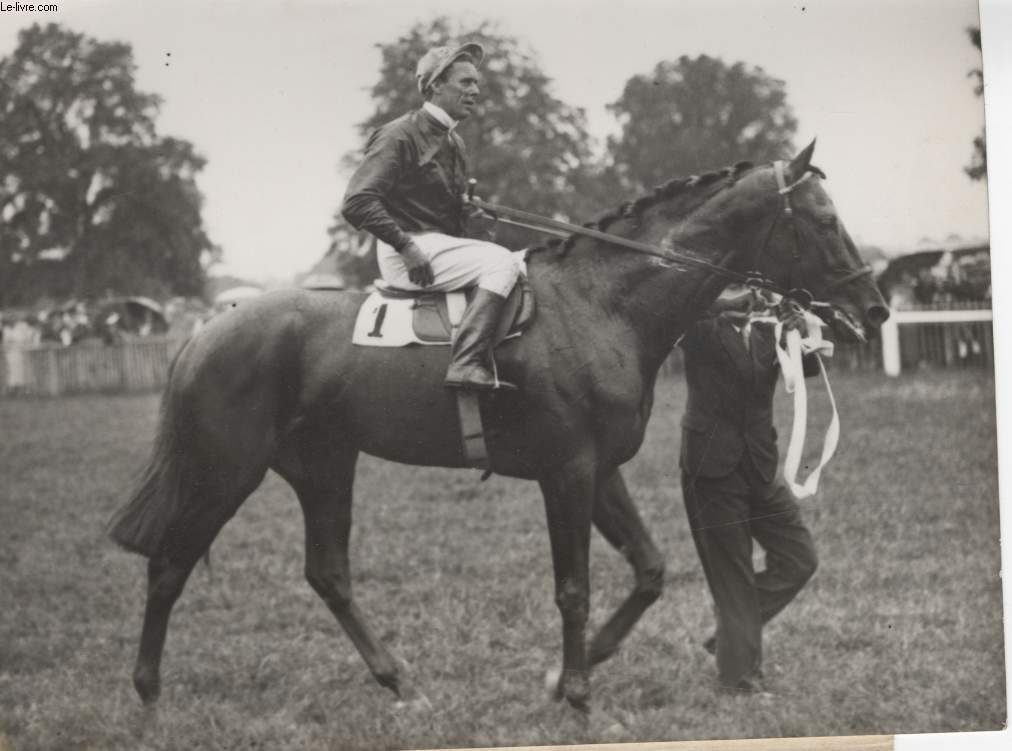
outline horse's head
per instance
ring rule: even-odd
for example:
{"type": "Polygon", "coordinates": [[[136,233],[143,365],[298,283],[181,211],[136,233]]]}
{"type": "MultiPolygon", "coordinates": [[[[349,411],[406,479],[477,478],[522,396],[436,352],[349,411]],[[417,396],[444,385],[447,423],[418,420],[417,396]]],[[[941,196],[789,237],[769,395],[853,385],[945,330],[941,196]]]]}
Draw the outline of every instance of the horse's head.
{"type": "Polygon", "coordinates": [[[735,217],[738,247],[732,267],[743,272],[756,271],[784,289],[797,291],[802,298],[806,290],[817,301],[812,311],[822,315],[841,339],[864,341],[889,317],[889,310],[872,277],[871,268],[863,261],[822,185],[823,172],[810,164],[815,141],[791,160],[757,168],[744,174],[726,197],[744,201],[735,208],[726,207],[735,217]]]}

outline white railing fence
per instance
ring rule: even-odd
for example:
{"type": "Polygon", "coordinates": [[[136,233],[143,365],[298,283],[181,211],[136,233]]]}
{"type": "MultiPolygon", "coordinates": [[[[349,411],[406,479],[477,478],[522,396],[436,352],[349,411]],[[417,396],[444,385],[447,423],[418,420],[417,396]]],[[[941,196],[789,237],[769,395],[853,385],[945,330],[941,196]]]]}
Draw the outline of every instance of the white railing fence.
{"type": "Polygon", "coordinates": [[[60,396],[70,394],[97,392],[112,392],[116,393],[158,391],[165,385],[171,361],[182,342],[179,338],[149,337],[112,345],[90,342],[69,346],[48,343],[23,347],[5,347],[0,354],[0,396],[60,396]]]}
{"type": "MultiPolygon", "coordinates": [[[[826,360],[827,367],[838,372],[883,372],[891,376],[899,376],[903,371],[931,368],[979,368],[993,370],[993,349],[992,312],[983,302],[920,306],[916,308],[894,310],[877,338],[864,344],[837,343],[835,355],[826,360]]],[[[662,371],[667,375],[680,374],[683,369],[680,350],[676,349],[662,371]]]]}
{"type": "Polygon", "coordinates": [[[929,364],[947,366],[977,363],[993,367],[993,347],[992,312],[990,308],[975,307],[955,309],[926,309],[894,310],[888,321],[882,326],[880,334],[883,371],[890,376],[899,376],[905,365],[929,364]],[[913,357],[909,356],[912,350],[917,354],[913,357]]]}
{"type": "MultiPolygon", "coordinates": [[[[66,346],[47,344],[18,348],[5,348],[0,355],[0,396],[59,396],[69,394],[100,392],[121,393],[158,391],[165,386],[170,362],[183,340],[178,338],[150,337],[109,346],[93,343],[66,346]]],[[[905,370],[925,368],[977,367],[993,369],[992,310],[977,304],[958,307],[894,310],[877,340],[861,345],[838,344],[836,354],[827,363],[831,369],[839,371],[882,371],[891,376],[898,376],[905,370]]],[[[664,365],[663,375],[677,375],[683,371],[680,350],[676,349],[664,365]]]]}

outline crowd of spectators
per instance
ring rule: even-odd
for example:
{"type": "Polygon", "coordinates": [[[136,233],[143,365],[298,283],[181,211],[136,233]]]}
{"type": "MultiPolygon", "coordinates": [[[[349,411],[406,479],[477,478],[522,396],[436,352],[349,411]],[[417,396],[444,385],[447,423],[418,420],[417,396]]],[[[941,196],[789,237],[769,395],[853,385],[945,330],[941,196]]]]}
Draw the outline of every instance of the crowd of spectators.
{"type": "Polygon", "coordinates": [[[163,305],[144,297],[109,297],[97,302],[72,301],[59,305],[42,306],[29,310],[0,310],[0,393],[16,393],[28,387],[27,357],[30,350],[46,347],[104,346],[154,336],[186,338],[214,313],[202,300],[175,298],[163,305]]]}
{"type": "Polygon", "coordinates": [[[211,312],[202,301],[176,298],[163,305],[144,297],[111,297],[94,303],[76,301],[30,310],[12,310],[0,311],[0,341],[5,349],[32,347],[48,343],[64,346],[83,344],[112,344],[140,337],[168,335],[188,335],[208,318],[211,312]]]}
{"type": "Polygon", "coordinates": [[[991,301],[990,259],[986,251],[978,253],[966,253],[958,255],[951,252],[941,253],[936,260],[928,256],[934,263],[915,266],[909,263],[910,257],[896,259],[897,268],[891,274],[888,268],[880,282],[886,286],[887,296],[893,309],[962,307],[973,304],[988,308],[991,301]]]}

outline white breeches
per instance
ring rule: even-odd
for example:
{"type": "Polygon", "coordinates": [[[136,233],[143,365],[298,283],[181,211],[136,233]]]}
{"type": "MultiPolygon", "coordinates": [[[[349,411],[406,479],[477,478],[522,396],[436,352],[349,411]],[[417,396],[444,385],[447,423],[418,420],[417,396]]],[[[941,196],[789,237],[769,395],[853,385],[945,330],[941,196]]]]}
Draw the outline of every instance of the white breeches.
{"type": "MultiPolygon", "coordinates": [[[[425,290],[438,291],[448,291],[477,286],[503,297],[508,295],[519,277],[522,254],[513,252],[502,246],[486,241],[455,237],[440,233],[429,232],[410,235],[415,243],[428,259],[433,272],[434,282],[425,290]]],[[[407,269],[401,256],[394,249],[382,242],[377,242],[377,259],[382,278],[389,284],[399,289],[417,290],[422,288],[409,280],[407,269]]]]}

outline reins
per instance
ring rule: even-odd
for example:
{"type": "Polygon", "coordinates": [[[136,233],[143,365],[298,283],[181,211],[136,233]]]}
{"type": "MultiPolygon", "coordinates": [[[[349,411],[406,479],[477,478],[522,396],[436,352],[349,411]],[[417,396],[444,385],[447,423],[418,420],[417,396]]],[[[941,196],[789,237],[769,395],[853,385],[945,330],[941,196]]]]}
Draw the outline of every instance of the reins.
{"type": "Polygon", "coordinates": [[[488,202],[477,198],[471,198],[470,202],[493,216],[497,221],[562,238],[575,234],[598,240],[674,263],[704,270],[727,279],[788,296],[788,291],[757,273],[746,274],[675,251],[668,251],[660,247],[625,238],[599,230],[545,217],[518,209],[488,202]]]}
{"type": "MultiPolygon", "coordinates": [[[[572,235],[580,235],[674,263],[706,271],[725,279],[743,284],[753,289],[763,289],[793,300],[803,308],[832,308],[831,303],[816,300],[809,290],[802,288],[787,289],[767,278],[757,271],[741,272],[688,255],[690,249],[674,244],[671,250],[625,238],[600,230],[542,216],[522,210],[485,201],[474,196],[475,180],[470,180],[467,201],[493,216],[498,221],[564,239],[572,235]]],[[[783,197],[783,210],[775,217],[763,244],[756,253],[755,266],[766,249],[781,216],[786,216],[794,229],[795,245],[794,257],[799,259],[801,243],[793,219],[793,209],[790,203],[790,193],[817,172],[817,168],[811,168],[798,180],[787,186],[784,177],[784,163],[778,160],[774,165],[779,195],[783,197]]],[[[863,266],[830,283],[825,289],[832,289],[872,273],[870,266],[863,266]]]]}

